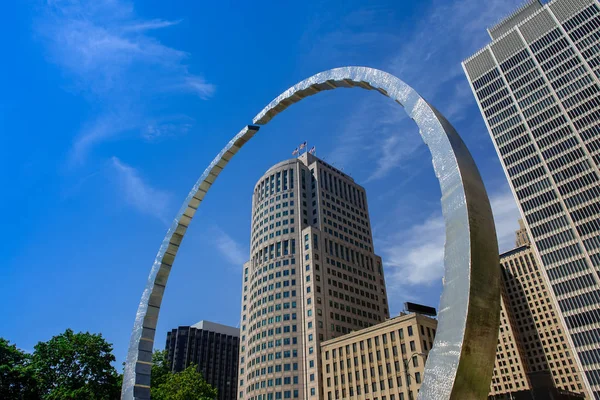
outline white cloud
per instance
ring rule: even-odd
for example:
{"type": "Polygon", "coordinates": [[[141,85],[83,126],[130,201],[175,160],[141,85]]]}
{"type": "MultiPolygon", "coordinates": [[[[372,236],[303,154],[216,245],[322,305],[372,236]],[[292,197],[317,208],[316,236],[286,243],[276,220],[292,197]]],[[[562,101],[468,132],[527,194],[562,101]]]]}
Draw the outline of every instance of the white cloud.
{"type": "Polygon", "coordinates": [[[92,149],[102,143],[129,135],[137,135],[149,142],[157,141],[158,139],[186,134],[193,127],[194,119],[183,115],[166,116],[155,118],[135,112],[121,109],[119,112],[109,112],[101,115],[84,126],[74,140],[70,153],[70,162],[72,166],[83,163],[92,149]]]}
{"type": "Polygon", "coordinates": [[[391,171],[395,168],[401,166],[405,161],[414,157],[418,149],[424,146],[417,132],[397,132],[403,129],[397,128],[387,136],[384,135],[382,140],[378,141],[375,151],[376,158],[376,167],[366,181],[367,182],[383,178],[391,171]]]}
{"type": "Polygon", "coordinates": [[[213,243],[224,258],[230,263],[241,268],[244,262],[248,261],[248,256],[249,252],[245,250],[245,248],[238,243],[230,236],[221,229],[215,226],[212,232],[212,237],[213,243]]]}
{"type": "Polygon", "coordinates": [[[151,30],[164,28],[179,24],[182,20],[173,21],[169,21],[157,19],[152,20],[143,21],[126,26],[124,26],[122,30],[126,32],[138,32],[147,30],[151,30]]]}
{"type": "Polygon", "coordinates": [[[199,77],[191,76],[187,76],[182,88],[196,94],[203,99],[207,99],[212,96],[215,90],[215,86],[212,84],[206,83],[204,79],[199,77]]]}
{"type": "Polygon", "coordinates": [[[155,141],[160,138],[176,136],[185,134],[192,128],[194,120],[184,115],[180,115],[152,120],[147,121],[144,127],[142,127],[142,137],[148,141],[155,141]]]}
{"type": "MultiPolygon", "coordinates": [[[[365,182],[380,180],[396,169],[406,166],[409,161],[420,155],[419,151],[425,147],[417,129],[398,105],[392,102],[369,99],[360,103],[351,115],[347,123],[343,128],[335,149],[327,156],[327,160],[338,165],[348,165],[357,160],[364,163],[365,159],[374,163],[374,167],[365,178],[365,182]]],[[[407,175],[411,171],[405,171],[407,175]]]]}
{"type": "Polygon", "coordinates": [[[445,236],[445,229],[443,217],[435,215],[390,236],[388,240],[383,240],[382,255],[384,264],[389,272],[386,278],[388,285],[393,288],[418,285],[428,285],[440,279],[443,275],[443,263],[445,236]]]}
{"type": "Polygon", "coordinates": [[[74,89],[81,91],[102,110],[99,117],[80,132],[75,141],[72,150],[72,161],[83,161],[91,148],[107,139],[118,137],[123,133],[130,130],[144,131],[150,120],[157,117],[153,111],[152,98],[157,94],[192,94],[201,99],[208,99],[215,92],[215,86],[200,76],[190,73],[187,62],[190,54],[164,44],[151,35],[153,31],[174,26],[181,22],[158,19],[145,20],[137,16],[132,3],[126,0],[49,0],[35,27],[47,46],[50,59],[65,70],[75,80],[74,89]]]}
{"type": "MultiPolygon", "coordinates": [[[[386,270],[386,280],[389,287],[395,290],[399,288],[406,289],[428,286],[441,280],[444,272],[443,266],[445,237],[445,225],[442,215],[438,213],[397,232],[393,232],[376,241],[382,245],[382,257],[386,270]]],[[[518,228],[519,213],[511,192],[507,190],[502,190],[490,196],[499,244],[500,252],[509,250],[515,246],[515,233],[518,228]]]]}
{"type": "Polygon", "coordinates": [[[70,160],[72,164],[77,164],[82,163],[87,156],[91,148],[102,142],[106,141],[136,128],[139,123],[137,117],[130,115],[125,115],[113,113],[107,113],[90,122],[86,125],[75,139],[71,151],[70,160]]]}
{"type": "Polygon", "coordinates": [[[169,210],[169,205],[171,197],[169,193],[162,191],[151,186],[144,181],[136,169],[124,163],[118,157],[112,157],[110,165],[116,176],[118,185],[125,200],[128,204],[142,213],[156,217],[166,224],[170,221],[164,214],[169,210]]]}
{"type": "Polygon", "coordinates": [[[470,106],[472,95],[461,66],[461,62],[490,41],[486,29],[498,22],[498,17],[508,15],[521,4],[523,0],[492,0],[483,2],[479,0],[455,0],[442,2],[432,2],[429,10],[424,13],[424,18],[420,18],[388,64],[389,71],[410,83],[419,93],[427,98],[452,121],[462,120],[465,108],[470,106]]]}
{"type": "MultiPolygon", "coordinates": [[[[431,6],[418,18],[413,19],[405,34],[390,33],[379,26],[386,10],[369,8],[355,11],[340,20],[345,24],[337,31],[323,34],[322,44],[314,48],[325,49],[323,53],[334,61],[352,59],[357,51],[368,47],[373,54],[383,54],[382,68],[408,83],[454,123],[466,118],[466,110],[473,106],[474,99],[462,70],[461,61],[490,41],[486,29],[498,21],[498,16],[507,15],[520,4],[522,0],[492,0],[484,2],[477,0],[453,0],[441,2],[431,2],[431,6]]],[[[339,144],[330,157],[339,163],[348,167],[357,160],[356,153],[368,148],[376,162],[376,168],[366,181],[381,180],[409,161],[419,147],[421,139],[416,135],[404,134],[398,116],[393,119],[385,117],[396,115],[388,110],[378,111],[373,108],[382,108],[380,101],[375,104],[370,100],[359,103],[348,115],[352,115],[348,125],[339,136],[339,144]]]]}
{"type": "Polygon", "coordinates": [[[515,233],[519,228],[518,220],[521,216],[511,191],[508,188],[489,197],[493,211],[500,254],[509,250],[515,247],[515,243],[516,237],[515,233]]]}

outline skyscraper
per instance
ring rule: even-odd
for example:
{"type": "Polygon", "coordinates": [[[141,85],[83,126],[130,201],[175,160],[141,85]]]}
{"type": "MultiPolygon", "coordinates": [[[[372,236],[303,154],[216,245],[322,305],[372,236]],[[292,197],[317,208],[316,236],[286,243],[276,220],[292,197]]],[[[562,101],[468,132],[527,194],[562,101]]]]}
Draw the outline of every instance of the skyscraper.
{"type": "Polygon", "coordinates": [[[181,326],[167,333],[166,346],[168,364],[173,372],[180,372],[192,364],[196,364],[198,369],[208,383],[218,390],[218,400],[235,400],[237,396],[237,379],[239,347],[239,329],[207,321],[201,321],[191,326],[181,326]]]}
{"type": "Polygon", "coordinates": [[[538,391],[547,392],[550,388],[536,386],[536,375],[546,373],[551,381],[548,384],[567,392],[583,394],[589,399],[593,398],[590,392],[583,384],[582,372],[576,361],[573,349],[567,338],[565,326],[558,315],[557,306],[543,278],[538,258],[531,247],[526,230],[520,220],[521,228],[517,233],[516,248],[500,255],[500,266],[502,273],[502,288],[501,317],[495,367],[489,394],[495,399],[510,399],[525,392],[538,391]]]}
{"type": "Polygon", "coordinates": [[[320,371],[320,342],[384,321],[389,315],[387,297],[381,259],[374,252],[365,190],[347,175],[309,153],[305,153],[299,157],[281,162],[273,166],[258,180],[253,193],[250,261],[244,264],[241,322],[241,338],[238,398],[254,400],[273,400],[291,398],[313,399],[322,398],[323,392],[320,371]]]}
{"type": "Polygon", "coordinates": [[[600,284],[597,272],[600,268],[600,100],[600,6],[596,0],[554,0],[545,5],[532,0],[489,30],[492,42],[464,62],[463,66],[527,226],[543,265],[542,274],[559,306],[558,318],[563,318],[568,331],[568,338],[575,346],[580,364],[585,372],[585,384],[592,388],[596,399],[600,398],[600,284]]]}

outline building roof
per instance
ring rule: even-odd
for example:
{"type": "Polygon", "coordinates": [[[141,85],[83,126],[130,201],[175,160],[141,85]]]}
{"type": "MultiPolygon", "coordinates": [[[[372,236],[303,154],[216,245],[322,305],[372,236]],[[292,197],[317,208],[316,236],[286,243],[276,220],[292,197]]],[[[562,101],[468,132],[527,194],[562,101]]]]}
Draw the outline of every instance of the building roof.
{"type": "Polygon", "coordinates": [[[336,343],[337,342],[346,340],[370,333],[370,332],[379,330],[391,325],[415,319],[426,319],[432,321],[437,321],[437,319],[417,313],[408,313],[401,312],[398,316],[388,319],[380,323],[355,331],[353,331],[347,334],[330,339],[321,343],[321,347],[325,347],[336,343]]]}
{"type": "Polygon", "coordinates": [[[518,253],[522,251],[530,248],[530,246],[529,245],[525,245],[523,246],[517,247],[506,252],[500,254],[500,257],[501,259],[512,255],[518,253]]]}
{"type": "Polygon", "coordinates": [[[240,332],[239,328],[232,327],[208,321],[203,320],[191,326],[192,328],[204,330],[217,333],[238,337],[240,336],[240,332]]]}
{"type": "Polygon", "coordinates": [[[487,29],[489,34],[493,40],[497,39],[514,27],[544,7],[540,0],[529,0],[527,2],[512,13],[493,26],[487,29]]]}

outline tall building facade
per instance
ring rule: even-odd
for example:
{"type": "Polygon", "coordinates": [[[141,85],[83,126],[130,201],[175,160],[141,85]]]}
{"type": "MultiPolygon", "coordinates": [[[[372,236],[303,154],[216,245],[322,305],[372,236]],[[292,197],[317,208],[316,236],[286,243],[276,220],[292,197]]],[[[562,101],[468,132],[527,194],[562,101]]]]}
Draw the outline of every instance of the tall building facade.
{"type": "Polygon", "coordinates": [[[297,158],[281,162],[271,167],[258,181],[253,192],[250,260],[244,264],[241,321],[241,346],[240,350],[238,399],[273,400],[290,398],[317,399],[323,396],[320,353],[320,342],[384,321],[389,315],[386,289],[381,258],[374,253],[369,215],[365,190],[350,177],[311,154],[306,153],[297,158]]]}
{"type": "Polygon", "coordinates": [[[576,353],[568,340],[563,322],[559,317],[560,312],[543,277],[540,263],[530,244],[526,230],[521,220],[521,228],[517,233],[516,248],[500,255],[500,266],[502,274],[502,287],[501,318],[495,365],[490,391],[490,396],[495,399],[512,399],[516,394],[538,389],[532,376],[542,373],[549,373],[553,386],[561,391],[581,394],[589,399],[593,398],[591,392],[584,386],[582,372],[576,361],[576,353]]]}
{"type": "Polygon", "coordinates": [[[412,400],[416,399],[423,377],[425,361],[432,346],[437,327],[437,320],[418,314],[402,314],[382,323],[324,342],[321,349],[321,357],[323,368],[324,400],[358,399],[412,400]]]}
{"type": "Polygon", "coordinates": [[[196,363],[198,370],[209,384],[218,390],[218,400],[235,400],[237,396],[239,341],[239,329],[207,321],[202,321],[191,326],[181,326],[167,333],[166,346],[168,364],[173,372],[179,372],[196,363]]]}
{"type": "Polygon", "coordinates": [[[541,272],[560,308],[556,319],[563,319],[568,332],[567,339],[573,343],[578,354],[577,361],[585,371],[584,385],[592,389],[595,398],[600,399],[600,285],[598,274],[600,267],[600,137],[600,6],[596,0],[554,0],[545,5],[532,0],[488,31],[493,42],[462,63],[528,229],[543,265],[541,272]]]}

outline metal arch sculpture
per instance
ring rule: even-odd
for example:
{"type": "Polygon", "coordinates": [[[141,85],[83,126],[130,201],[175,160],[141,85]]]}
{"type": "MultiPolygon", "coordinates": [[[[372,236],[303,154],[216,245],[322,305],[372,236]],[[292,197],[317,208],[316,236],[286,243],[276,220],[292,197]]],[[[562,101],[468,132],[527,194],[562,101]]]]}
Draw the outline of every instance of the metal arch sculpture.
{"type": "Polygon", "coordinates": [[[249,125],[240,131],[213,160],[193,187],[167,233],[154,262],[138,308],[127,356],[122,391],[122,399],[150,399],[150,381],[152,349],[159,311],[167,280],[180,245],[188,227],[202,200],[221,171],[242,146],[265,124],[292,104],[321,91],[343,87],[376,90],[400,104],[417,124],[423,139],[431,152],[434,169],[441,188],[441,199],[446,231],[444,284],[440,302],[437,334],[425,366],[424,380],[419,393],[418,399],[487,399],[494,364],[499,324],[500,299],[498,246],[490,203],[478,170],[467,148],[451,124],[416,92],[397,77],[383,71],[365,67],[342,67],[319,73],[289,88],[263,109],[253,120],[254,125],[249,125]]]}

